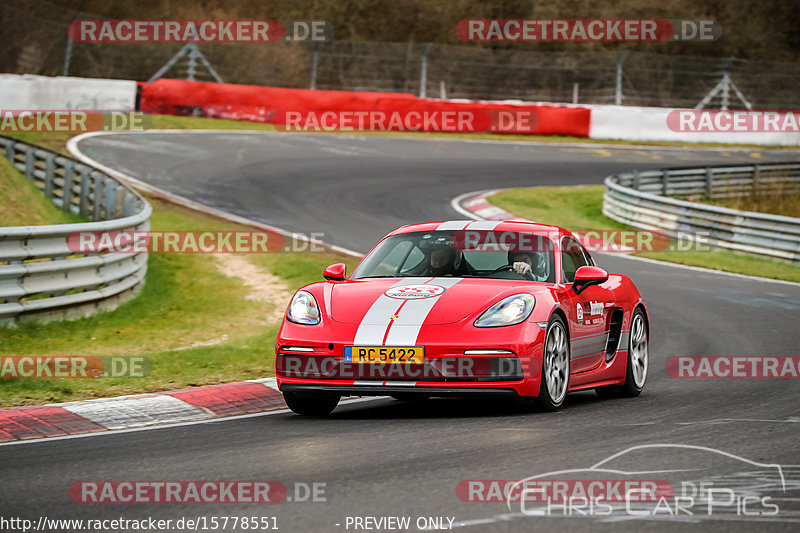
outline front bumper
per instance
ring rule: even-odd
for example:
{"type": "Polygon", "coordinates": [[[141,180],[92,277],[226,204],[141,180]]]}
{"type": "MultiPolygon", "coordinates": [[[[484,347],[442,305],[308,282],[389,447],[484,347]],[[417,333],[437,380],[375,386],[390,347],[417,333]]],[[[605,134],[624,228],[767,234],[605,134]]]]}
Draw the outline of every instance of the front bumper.
{"type": "Polygon", "coordinates": [[[276,341],[276,358],[275,367],[278,385],[281,391],[298,389],[354,395],[387,395],[395,393],[416,393],[443,396],[461,396],[478,394],[535,397],[539,392],[545,330],[532,321],[515,326],[477,329],[469,325],[426,325],[419,335],[417,345],[425,348],[425,364],[357,364],[345,362],[345,347],[353,345],[356,325],[343,325],[330,320],[319,326],[301,326],[285,321],[276,341]]]}
{"type": "Polygon", "coordinates": [[[285,381],[281,387],[281,392],[310,392],[336,394],[343,396],[384,396],[396,394],[409,395],[416,394],[424,396],[449,397],[470,397],[478,395],[485,395],[515,398],[519,396],[514,384],[504,387],[498,385],[477,387],[471,386],[437,385],[419,385],[414,383],[370,382],[366,381],[349,384],[303,383],[285,381]]]}

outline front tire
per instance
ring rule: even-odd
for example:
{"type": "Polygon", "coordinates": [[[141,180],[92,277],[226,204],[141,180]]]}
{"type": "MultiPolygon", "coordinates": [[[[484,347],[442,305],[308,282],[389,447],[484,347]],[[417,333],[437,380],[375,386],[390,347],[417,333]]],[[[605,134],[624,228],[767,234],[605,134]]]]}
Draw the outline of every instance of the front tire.
{"type": "Polygon", "coordinates": [[[563,320],[555,314],[549,321],[543,351],[542,373],[537,403],[542,410],[549,411],[555,411],[563,405],[569,385],[570,369],[570,346],[566,327],[563,320]]]}
{"type": "Polygon", "coordinates": [[[339,395],[315,393],[299,393],[287,391],[283,393],[284,399],[288,407],[295,413],[303,416],[314,417],[327,417],[337,406],[340,399],[339,395]]]}

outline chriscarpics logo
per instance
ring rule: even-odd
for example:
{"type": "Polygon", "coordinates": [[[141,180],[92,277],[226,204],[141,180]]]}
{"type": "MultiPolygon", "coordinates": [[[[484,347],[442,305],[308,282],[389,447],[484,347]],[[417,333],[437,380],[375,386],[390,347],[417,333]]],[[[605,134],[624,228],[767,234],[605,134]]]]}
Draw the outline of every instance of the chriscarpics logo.
{"type": "Polygon", "coordinates": [[[690,444],[655,443],[633,446],[611,455],[589,466],[567,464],[565,469],[530,475],[517,480],[499,479],[480,479],[462,480],[456,487],[456,495],[463,502],[476,503],[505,502],[499,513],[466,521],[463,525],[522,519],[529,517],[562,517],[621,521],[633,519],[639,520],[693,522],[720,520],[730,523],[738,520],[745,521],[754,529],[753,522],[794,522],[798,514],[798,485],[794,480],[794,466],[785,466],[772,462],[762,462],[723,450],[690,444]]]}

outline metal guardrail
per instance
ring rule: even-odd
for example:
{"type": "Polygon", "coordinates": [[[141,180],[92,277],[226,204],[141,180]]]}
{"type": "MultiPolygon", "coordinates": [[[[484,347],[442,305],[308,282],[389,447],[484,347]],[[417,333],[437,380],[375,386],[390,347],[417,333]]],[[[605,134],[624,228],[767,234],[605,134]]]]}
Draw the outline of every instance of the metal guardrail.
{"type": "Polygon", "coordinates": [[[67,238],[76,232],[117,231],[149,231],[152,209],[148,202],[131,188],[103,172],[61,154],[5,136],[0,136],[0,148],[10,162],[44,193],[46,197],[65,212],[70,212],[89,218],[93,222],[42,226],[0,227],[0,326],[12,326],[23,320],[32,319],[43,321],[87,316],[99,310],[111,309],[135,295],[142,286],[147,269],[147,253],[124,253],[78,254],[68,246],[67,238]]]}
{"type": "Polygon", "coordinates": [[[669,196],[720,198],[770,192],[800,193],[800,163],[779,163],[743,166],[728,166],[636,172],[609,176],[605,180],[603,214],[625,224],[644,229],[663,231],[673,237],[690,234],[703,235],[705,241],[711,246],[776,258],[800,264],[800,218],[744,211],[677,199],[669,196]]]}

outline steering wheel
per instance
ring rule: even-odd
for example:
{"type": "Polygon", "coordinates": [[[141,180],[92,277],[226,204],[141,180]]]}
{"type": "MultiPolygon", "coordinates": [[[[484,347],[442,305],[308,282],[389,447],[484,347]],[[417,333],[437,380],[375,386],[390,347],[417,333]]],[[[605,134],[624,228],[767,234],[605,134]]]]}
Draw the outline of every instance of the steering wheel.
{"type": "Polygon", "coordinates": [[[515,271],[512,264],[507,264],[497,268],[492,272],[488,275],[490,276],[499,272],[507,269],[516,274],[524,279],[532,281],[536,279],[533,275],[532,271],[530,271],[525,274],[521,274],[515,271]]]}
{"type": "Polygon", "coordinates": [[[497,268],[488,275],[490,275],[494,274],[506,269],[514,271],[513,270],[513,265],[511,264],[507,264],[497,268]]]}

